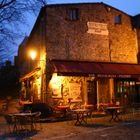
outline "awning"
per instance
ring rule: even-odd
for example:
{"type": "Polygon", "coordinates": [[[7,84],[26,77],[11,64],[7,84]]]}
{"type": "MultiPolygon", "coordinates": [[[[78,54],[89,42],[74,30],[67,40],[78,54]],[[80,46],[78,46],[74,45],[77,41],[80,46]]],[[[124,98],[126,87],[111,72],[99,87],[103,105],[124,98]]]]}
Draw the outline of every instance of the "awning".
{"type": "Polygon", "coordinates": [[[39,71],[40,71],[41,68],[37,68],[35,69],[21,77],[20,80],[21,81],[29,78],[34,75],[39,71]]]}
{"type": "Polygon", "coordinates": [[[54,72],[58,73],[58,75],[70,76],[88,76],[105,77],[112,77],[129,78],[134,77],[132,78],[140,77],[140,65],[138,64],[119,63],[105,62],[97,62],[79,61],[72,61],[56,60],[52,60],[52,63],[54,67],[54,72]]]}

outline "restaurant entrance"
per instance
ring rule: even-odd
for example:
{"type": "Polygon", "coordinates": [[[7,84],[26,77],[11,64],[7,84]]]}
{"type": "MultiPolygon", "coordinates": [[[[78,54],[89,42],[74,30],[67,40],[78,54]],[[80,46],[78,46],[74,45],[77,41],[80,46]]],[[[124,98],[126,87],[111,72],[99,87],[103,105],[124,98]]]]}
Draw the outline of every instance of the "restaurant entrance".
{"type": "Polygon", "coordinates": [[[96,81],[92,81],[88,80],[87,82],[87,86],[88,98],[88,104],[92,104],[96,105],[97,103],[97,82],[96,81]]]}

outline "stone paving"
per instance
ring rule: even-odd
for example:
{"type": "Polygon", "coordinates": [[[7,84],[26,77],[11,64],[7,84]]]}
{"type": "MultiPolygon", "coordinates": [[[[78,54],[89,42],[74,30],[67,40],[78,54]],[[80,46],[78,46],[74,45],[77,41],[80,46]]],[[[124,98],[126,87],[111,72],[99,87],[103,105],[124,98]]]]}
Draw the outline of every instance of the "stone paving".
{"type": "Polygon", "coordinates": [[[98,117],[100,116],[94,115],[92,116],[94,117],[87,119],[88,123],[79,126],[75,126],[74,124],[75,120],[71,121],[58,121],[60,122],[47,121],[43,123],[41,123],[42,127],[42,129],[37,131],[38,132],[34,131],[29,133],[23,134],[22,133],[18,134],[9,134],[8,131],[8,127],[3,117],[1,115],[0,120],[0,140],[26,140],[30,139],[35,140],[67,140],[91,140],[95,139],[100,140],[104,139],[115,140],[135,140],[139,139],[140,133],[139,135],[140,127],[140,113],[130,114],[123,115],[123,121],[119,122],[109,121],[110,117],[111,116],[98,117]]]}

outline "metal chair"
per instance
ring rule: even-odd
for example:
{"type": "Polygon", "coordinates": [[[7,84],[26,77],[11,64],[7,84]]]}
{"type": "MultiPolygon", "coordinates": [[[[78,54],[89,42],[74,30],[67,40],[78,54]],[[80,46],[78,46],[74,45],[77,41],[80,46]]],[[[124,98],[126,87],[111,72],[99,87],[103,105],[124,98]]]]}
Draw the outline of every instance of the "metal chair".
{"type": "Polygon", "coordinates": [[[72,109],[68,109],[67,112],[67,122],[66,120],[67,124],[72,125],[76,124],[75,123],[74,119],[75,120],[76,119],[76,115],[74,113],[72,109]]]}
{"type": "Polygon", "coordinates": [[[33,115],[33,123],[36,130],[37,128],[37,124],[38,122],[41,130],[42,128],[41,121],[40,120],[41,112],[39,110],[38,112],[34,112],[33,115]]]}
{"type": "Polygon", "coordinates": [[[9,114],[10,115],[6,114],[8,115],[4,115],[5,120],[8,126],[8,128],[10,133],[18,131],[17,130],[17,128],[16,121],[14,116],[9,114]]]}

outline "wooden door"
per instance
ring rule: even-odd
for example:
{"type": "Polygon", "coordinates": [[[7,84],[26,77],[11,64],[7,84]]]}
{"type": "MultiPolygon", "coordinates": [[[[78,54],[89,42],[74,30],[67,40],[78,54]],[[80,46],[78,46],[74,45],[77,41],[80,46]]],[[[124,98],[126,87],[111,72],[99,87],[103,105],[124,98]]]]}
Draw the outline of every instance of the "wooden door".
{"type": "Polygon", "coordinates": [[[95,81],[87,81],[87,85],[88,99],[88,104],[92,104],[96,105],[97,103],[97,82],[95,81]]]}

